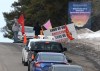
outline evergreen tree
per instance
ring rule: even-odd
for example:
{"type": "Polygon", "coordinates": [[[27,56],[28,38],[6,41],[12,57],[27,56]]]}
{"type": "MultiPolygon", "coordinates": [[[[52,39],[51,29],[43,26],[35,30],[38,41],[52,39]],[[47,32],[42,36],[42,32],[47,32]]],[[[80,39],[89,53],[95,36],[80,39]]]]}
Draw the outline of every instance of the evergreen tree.
{"type": "MultiPolygon", "coordinates": [[[[53,27],[60,26],[60,25],[64,25],[65,23],[67,24],[71,22],[69,17],[68,16],[68,3],[71,1],[88,1],[86,0],[18,0],[18,2],[14,2],[12,5],[12,6],[14,9],[14,10],[8,13],[9,12],[4,12],[3,14],[6,22],[6,26],[8,30],[10,30],[9,32],[7,31],[10,35],[8,37],[12,38],[12,36],[13,34],[11,29],[13,22],[14,24],[13,20],[15,16],[16,17],[17,16],[18,18],[21,14],[22,13],[24,14],[25,20],[25,25],[28,26],[32,26],[37,22],[39,22],[41,26],[42,25],[46,22],[46,21],[50,19],[53,27]]],[[[93,9],[94,7],[93,11],[98,9],[95,8],[95,6],[96,5],[94,5],[96,1],[93,0],[93,9]]],[[[100,4],[99,1],[98,4],[100,4]]],[[[90,1],[92,0],[87,0],[90,1]]],[[[98,6],[97,8],[99,8],[98,6]]]]}

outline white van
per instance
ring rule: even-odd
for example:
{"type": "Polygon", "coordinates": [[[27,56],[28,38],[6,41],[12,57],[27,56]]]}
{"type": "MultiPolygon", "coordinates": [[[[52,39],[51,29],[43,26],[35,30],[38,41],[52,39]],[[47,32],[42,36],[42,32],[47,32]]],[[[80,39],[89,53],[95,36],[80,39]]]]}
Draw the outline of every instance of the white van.
{"type": "MultiPolygon", "coordinates": [[[[25,26],[24,25],[25,31],[25,33],[27,37],[27,39],[33,38],[35,34],[35,31],[33,31],[33,27],[25,26]]],[[[22,27],[20,27],[20,31],[18,32],[18,36],[19,40],[23,40],[23,36],[21,31],[22,27]]]]}
{"type": "Polygon", "coordinates": [[[83,71],[83,68],[81,66],[77,65],[63,65],[55,64],[57,65],[52,65],[49,69],[48,71],[83,71]]]}

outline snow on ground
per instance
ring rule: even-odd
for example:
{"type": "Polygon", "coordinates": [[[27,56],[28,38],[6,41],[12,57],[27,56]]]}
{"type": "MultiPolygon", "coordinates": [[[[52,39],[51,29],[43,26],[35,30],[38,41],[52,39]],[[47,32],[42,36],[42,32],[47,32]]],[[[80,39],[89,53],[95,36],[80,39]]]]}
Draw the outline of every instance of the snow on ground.
{"type": "Polygon", "coordinates": [[[4,38],[3,36],[3,32],[0,32],[0,42],[4,42],[11,43],[14,41],[8,38],[4,38]]]}
{"type": "MultiPolygon", "coordinates": [[[[88,29],[79,29],[81,30],[77,30],[78,38],[79,39],[74,40],[71,42],[67,43],[66,47],[70,47],[69,48],[68,50],[73,53],[75,54],[82,55],[91,60],[92,61],[93,61],[98,65],[95,67],[99,66],[100,68],[100,30],[99,30],[95,32],[92,31],[88,29]]],[[[98,71],[100,71],[99,69],[98,71]]]]}
{"type": "Polygon", "coordinates": [[[86,30],[86,29],[81,30],[81,33],[78,32],[78,39],[94,39],[94,38],[100,38],[100,30],[96,32],[94,32],[88,29],[86,30]],[[85,31],[85,32],[84,32],[85,31]],[[90,31],[91,31],[91,32],[90,31]],[[83,33],[82,33],[83,32],[83,33]]]}
{"type": "Polygon", "coordinates": [[[96,32],[92,32],[94,33],[90,33],[78,34],[78,39],[84,39],[88,38],[91,39],[96,38],[100,38],[100,33],[96,32]]]}
{"type": "Polygon", "coordinates": [[[81,32],[80,30],[76,30],[78,31],[78,40],[80,40],[80,42],[84,43],[86,45],[93,47],[96,51],[100,51],[100,30],[95,32],[91,31],[93,32],[89,32],[92,30],[86,29],[88,30],[84,29],[81,29],[81,32]]]}

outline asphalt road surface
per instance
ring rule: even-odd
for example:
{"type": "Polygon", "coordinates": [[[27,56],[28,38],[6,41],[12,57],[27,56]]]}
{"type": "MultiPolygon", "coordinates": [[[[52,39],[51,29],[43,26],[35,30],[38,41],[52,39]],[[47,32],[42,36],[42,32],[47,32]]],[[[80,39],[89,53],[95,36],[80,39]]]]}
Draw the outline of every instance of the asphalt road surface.
{"type": "MultiPolygon", "coordinates": [[[[27,71],[27,66],[23,66],[21,62],[21,49],[22,49],[20,45],[21,44],[17,44],[9,43],[11,44],[7,43],[0,43],[0,71],[27,71]]],[[[73,61],[73,64],[77,64],[82,66],[84,70],[85,71],[100,71],[100,69],[96,68],[96,66],[92,61],[85,58],[86,57],[79,56],[74,54],[66,53],[66,55],[70,57],[73,61]]]]}
{"type": "Polygon", "coordinates": [[[27,71],[27,67],[22,65],[21,60],[21,48],[17,46],[16,47],[16,43],[15,45],[13,44],[0,44],[0,71],[27,71]]]}

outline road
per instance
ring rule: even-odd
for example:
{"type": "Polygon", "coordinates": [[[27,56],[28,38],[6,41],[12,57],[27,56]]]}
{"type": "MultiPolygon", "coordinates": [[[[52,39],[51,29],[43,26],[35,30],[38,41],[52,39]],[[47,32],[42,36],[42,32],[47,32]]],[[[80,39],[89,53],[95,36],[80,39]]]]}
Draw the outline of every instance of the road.
{"type": "Polygon", "coordinates": [[[0,71],[27,71],[27,67],[22,65],[21,62],[21,48],[17,46],[16,47],[16,43],[15,45],[13,44],[14,45],[10,44],[0,44],[0,71]]]}
{"type": "MultiPolygon", "coordinates": [[[[21,49],[22,49],[20,45],[21,44],[15,44],[9,43],[11,44],[7,43],[0,43],[0,71],[27,71],[27,66],[23,66],[21,62],[21,49]]],[[[91,61],[87,59],[84,57],[69,53],[66,53],[66,55],[70,57],[73,61],[73,64],[77,64],[82,66],[84,70],[85,71],[100,71],[100,70],[96,68],[95,64],[91,61]]]]}

